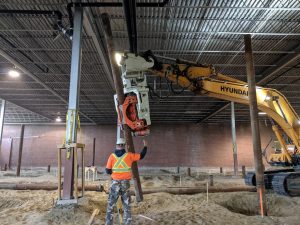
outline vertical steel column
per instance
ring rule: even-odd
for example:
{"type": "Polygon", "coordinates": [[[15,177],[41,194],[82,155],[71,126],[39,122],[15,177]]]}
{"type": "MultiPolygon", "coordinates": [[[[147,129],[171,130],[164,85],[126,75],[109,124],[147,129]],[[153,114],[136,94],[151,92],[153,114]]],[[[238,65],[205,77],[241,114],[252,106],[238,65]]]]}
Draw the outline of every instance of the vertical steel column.
{"type": "Polygon", "coordinates": [[[14,140],[11,136],[10,140],[11,140],[10,148],[9,157],[8,168],[10,171],[11,167],[12,156],[13,146],[13,140],[14,140]]]}
{"type": "Polygon", "coordinates": [[[235,117],[235,113],[234,102],[231,102],[231,123],[232,139],[233,154],[234,166],[234,175],[237,176],[238,174],[238,165],[237,152],[236,135],[235,117]]]}
{"type": "Polygon", "coordinates": [[[61,200],[61,183],[62,185],[61,179],[62,181],[61,177],[62,179],[61,170],[62,162],[61,158],[62,150],[60,147],[58,150],[58,172],[57,170],[58,176],[58,200],[61,200]]]}
{"type": "Polygon", "coordinates": [[[246,168],[244,164],[242,167],[242,177],[245,178],[246,174],[246,168]]]}
{"type": "Polygon", "coordinates": [[[1,103],[0,119],[0,152],[1,150],[2,138],[3,134],[4,118],[5,114],[6,102],[5,100],[2,100],[1,103]]]}
{"type": "MultiPolygon", "coordinates": [[[[113,77],[116,91],[119,104],[123,104],[125,97],[123,89],[123,86],[120,73],[120,70],[117,65],[114,59],[114,47],[112,34],[109,17],[107,13],[105,13],[101,14],[105,37],[107,44],[108,53],[112,70],[113,77]]],[[[143,200],[143,196],[138,169],[137,164],[135,161],[132,165],[132,172],[135,184],[136,199],[139,202],[143,200]]],[[[124,125],[124,135],[126,139],[126,143],[128,147],[128,151],[131,152],[135,152],[134,147],[133,141],[130,129],[127,125],[124,125]]]]}
{"type": "Polygon", "coordinates": [[[246,63],[247,75],[249,95],[251,126],[253,145],[254,160],[256,176],[256,185],[259,199],[260,213],[262,217],[267,214],[266,209],[265,193],[264,176],[264,167],[262,157],[261,144],[259,127],[258,114],[257,102],[256,95],[256,88],[255,75],[253,55],[252,50],[251,35],[249,34],[244,36],[245,48],[245,59],[246,63]]]}
{"type": "Polygon", "coordinates": [[[19,145],[19,149],[18,162],[17,167],[16,176],[20,176],[21,165],[22,155],[23,146],[24,134],[25,125],[23,123],[21,126],[20,140],[19,145]]]}
{"type": "Polygon", "coordinates": [[[93,141],[93,153],[92,166],[95,166],[95,150],[96,138],[94,138],[93,141]]]}
{"type": "Polygon", "coordinates": [[[68,200],[73,198],[74,190],[73,191],[74,181],[74,153],[75,149],[68,147],[69,144],[76,143],[77,139],[77,132],[78,120],[77,122],[79,96],[80,86],[81,64],[81,46],[82,32],[83,16],[83,12],[82,8],[75,7],[74,18],[74,31],[72,41],[72,47],[71,70],[70,86],[69,97],[69,101],[67,117],[68,116],[66,127],[66,140],[67,154],[64,165],[64,170],[63,193],[63,199],[68,200]]]}

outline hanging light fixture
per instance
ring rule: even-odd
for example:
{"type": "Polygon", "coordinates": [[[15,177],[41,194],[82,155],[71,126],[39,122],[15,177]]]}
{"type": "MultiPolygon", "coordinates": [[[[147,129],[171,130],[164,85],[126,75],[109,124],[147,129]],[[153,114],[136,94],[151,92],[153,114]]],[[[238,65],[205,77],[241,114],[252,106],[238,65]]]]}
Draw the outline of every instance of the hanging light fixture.
{"type": "Polygon", "coordinates": [[[122,56],[122,54],[117,52],[116,54],[115,52],[115,59],[117,63],[118,66],[121,66],[122,56]]]}
{"type": "Polygon", "coordinates": [[[62,120],[60,116],[58,116],[55,121],[57,122],[61,122],[62,120]]]}
{"type": "Polygon", "coordinates": [[[268,113],[264,112],[260,112],[257,114],[262,115],[266,115],[268,113]]]}
{"type": "Polygon", "coordinates": [[[55,121],[59,123],[60,122],[62,122],[61,116],[59,115],[61,115],[60,112],[57,112],[57,116],[55,120],[55,121]]]}
{"type": "Polygon", "coordinates": [[[15,69],[11,69],[10,71],[9,69],[8,75],[13,78],[16,78],[20,76],[20,72],[19,71],[15,69]]]}

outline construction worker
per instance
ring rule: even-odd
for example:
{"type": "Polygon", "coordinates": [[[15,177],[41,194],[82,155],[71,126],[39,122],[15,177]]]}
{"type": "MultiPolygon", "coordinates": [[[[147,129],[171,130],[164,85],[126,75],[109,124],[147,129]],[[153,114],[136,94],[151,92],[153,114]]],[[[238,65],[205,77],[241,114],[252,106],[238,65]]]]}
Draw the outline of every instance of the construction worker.
{"type": "Polygon", "coordinates": [[[106,168],[106,173],[111,175],[112,181],[109,194],[108,201],[106,216],[106,221],[105,225],[113,225],[113,213],[114,207],[119,197],[121,197],[124,213],[123,217],[123,221],[124,225],[131,225],[132,218],[131,218],[130,195],[130,190],[129,192],[130,185],[130,181],[132,177],[131,170],[131,166],[133,162],[140,160],[144,158],[147,152],[147,144],[146,140],[143,140],[144,148],[140,153],[134,153],[126,152],[125,147],[125,138],[118,138],[116,145],[116,150],[110,156],[107,163],[106,168]]]}

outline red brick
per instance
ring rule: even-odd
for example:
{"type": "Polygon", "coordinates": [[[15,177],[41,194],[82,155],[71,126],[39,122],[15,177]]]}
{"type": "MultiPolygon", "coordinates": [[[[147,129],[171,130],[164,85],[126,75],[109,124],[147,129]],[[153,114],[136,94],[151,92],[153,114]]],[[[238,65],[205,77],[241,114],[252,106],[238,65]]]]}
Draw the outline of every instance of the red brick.
{"type": "MultiPolygon", "coordinates": [[[[149,144],[149,149],[148,154],[143,161],[138,164],[141,166],[200,166],[223,167],[228,166],[232,166],[233,162],[230,124],[204,124],[202,125],[190,124],[184,125],[153,125],[151,129],[151,135],[147,137],[149,144]]],[[[56,166],[57,162],[57,151],[56,146],[62,143],[65,135],[65,126],[47,126],[25,125],[25,136],[23,152],[22,166],[45,166],[49,165],[56,166]],[[41,136],[38,138],[30,138],[30,136],[41,136]]],[[[103,125],[101,126],[83,126],[82,131],[78,133],[78,142],[85,143],[86,147],[85,156],[86,164],[92,164],[92,154],[93,138],[96,137],[96,164],[100,166],[104,166],[109,155],[114,149],[116,137],[116,125],[103,125]]],[[[253,160],[251,132],[250,125],[245,124],[237,125],[237,141],[239,165],[252,166],[253,160]]],[[[9,136],[18,137],[20,132],[20,126],[14,125],[5,125],[0,160],[2,166],[8,162],[9,146],[10,148],[9,136]]],[[[261,125],[262,149],[266,146],[271,136],[271,128],[261,125]]],[[[14,144],[12,162],[12,166],[16,166],[19,139],[15,139],[14,144]]],[[[142,149],[142,138],[134,138],[137,153],[142,149]]]]}

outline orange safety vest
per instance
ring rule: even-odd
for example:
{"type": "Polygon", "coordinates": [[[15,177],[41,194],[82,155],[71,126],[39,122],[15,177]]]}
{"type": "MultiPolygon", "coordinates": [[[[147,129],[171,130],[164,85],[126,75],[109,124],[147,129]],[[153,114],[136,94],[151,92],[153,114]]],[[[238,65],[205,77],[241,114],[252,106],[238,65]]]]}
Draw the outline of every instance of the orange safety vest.
{"type": "Polygon", "coordinates": [[[111,155],[109,158],[107,165],[107,168],[112,169],[112,179],[117,180],[130,180],[132,176],[131,171],[131,166],[134,161],[138,161],[140,158],[140,154],[136,153],[131,153],[129,152],[124,154],[120,157],[113,153],[111,155]]]}
{"type": "Polygon", "coordinates": [[[112,170],[114,173],[118,173],[131,172],[131,167],[127,165],[127,164],[124,159],[127,157],[128,153],[123,154],[121,157],[117,157],[114,153],[112,154],[113,156],[116,160],[116,161],[113,166],[112,170]]]}

